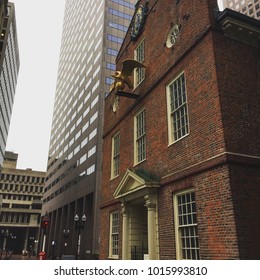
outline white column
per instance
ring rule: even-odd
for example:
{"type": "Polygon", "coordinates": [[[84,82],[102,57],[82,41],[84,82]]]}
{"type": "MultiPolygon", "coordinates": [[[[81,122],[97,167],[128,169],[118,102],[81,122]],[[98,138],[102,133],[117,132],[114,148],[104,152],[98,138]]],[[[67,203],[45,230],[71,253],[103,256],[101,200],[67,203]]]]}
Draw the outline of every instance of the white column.
{"type": "Polygon", "coordinates": [[[122,209],[123,219],[122,242],[122,259],[124,260],[128,260],[129,258],[129,213],[127,205],[124,203],[121,204],[122,209]]]}
{"type": "Polygon", "coordinates": [[[147,207],[148,225],[148,248],[149,260],[156,260],[157,258],[157,239],[156,216],[157,196],[158,195],[153,194],[149,194],[144,197],[145,199],[146,204],[144,205],[147,207]]]}

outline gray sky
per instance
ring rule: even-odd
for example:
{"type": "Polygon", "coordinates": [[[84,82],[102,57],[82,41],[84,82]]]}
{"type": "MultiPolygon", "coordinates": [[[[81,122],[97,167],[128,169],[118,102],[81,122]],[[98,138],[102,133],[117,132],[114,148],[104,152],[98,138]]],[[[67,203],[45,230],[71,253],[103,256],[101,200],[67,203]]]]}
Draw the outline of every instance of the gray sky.
{"type": "Polygon", "coordinates": [[[6,150],[12,151],[19,154],[17,167],[22,169],[31,168],[34,170],[46,171],[48,154],[51,125],[56,83],[63,17],[65,4],[65,0],[9,0],[15,4],[17,29],[20,55],[20,69],[8,138],[6,150]]]}
{"type": "Polygon", "coordinates": [[[17,167],[22,169],[31,168],[35,170],[46,171],[53,108],[55,92],[58,64],[65,0],[8,0],[15,3],[17,28],[20,57],[20,68],[9,132],[6,150],[12,151],[19,154],[17,167]]]}

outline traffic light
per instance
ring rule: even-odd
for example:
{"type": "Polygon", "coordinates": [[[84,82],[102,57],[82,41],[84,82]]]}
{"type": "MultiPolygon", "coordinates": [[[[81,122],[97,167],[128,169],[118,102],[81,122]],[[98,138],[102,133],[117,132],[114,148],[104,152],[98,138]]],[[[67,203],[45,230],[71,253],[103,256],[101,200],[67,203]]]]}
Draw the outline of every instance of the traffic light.
{"type": "Polygon", "coordinates": [[[42,218],[41,223],[41,227],[44,229],[46,229],[48,226],[50,222],[50,219],[48,214],[46,213],[42,218]]]}

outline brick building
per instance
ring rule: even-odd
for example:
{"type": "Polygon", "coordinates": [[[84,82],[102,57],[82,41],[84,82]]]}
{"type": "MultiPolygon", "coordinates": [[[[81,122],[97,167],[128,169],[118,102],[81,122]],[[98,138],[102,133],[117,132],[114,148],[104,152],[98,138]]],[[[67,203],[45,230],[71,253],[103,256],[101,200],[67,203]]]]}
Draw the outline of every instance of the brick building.
{"type": "Polygon", "coordinates": [[[220,13],[217,6],[217,1],[190,1],[150,0],[137,3],[134,17],[117,58],[117,70],[121,69],[124,60],[134,59],[143,63],[147,68],[135,68],[132,75],[133,89],[127,87],[122,91],[113,90],[106,98],[105,107],[102,201],[101,206],[101,220],[100,259],[260,259],[260,220],[254,218],[260,216],[260,130],[259,46],[260,40],[260,28],[259,21],[228,9],[220,13]]]}

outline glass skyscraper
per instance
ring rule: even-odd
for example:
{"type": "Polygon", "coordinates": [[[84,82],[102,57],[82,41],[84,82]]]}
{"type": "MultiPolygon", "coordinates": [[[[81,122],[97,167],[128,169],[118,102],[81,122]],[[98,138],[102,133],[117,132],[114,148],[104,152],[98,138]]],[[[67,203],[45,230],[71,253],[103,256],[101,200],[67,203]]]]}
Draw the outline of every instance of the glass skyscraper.
{"type": "Polygon", "coordinates": [[[20,63],[19,56],[16,27],[15,11],[14,4],[7,1],[0,1],[0,166],[2,165],[4,157],[6,145],[10,122],[12,111],[19,68],[20,63]]]}
{"type": "Polygon", "coordinates": [[[47,249],[51,252],[51,243],[55,240],[60,240],[56,246],[56,255],[73,254],[82,259],[91,259],[98,257],[99,237],[99,198],[102,170],[102,143],[104,98],[109,91],[110,85],[113,81],[110,76],[115,70],[115,59],[129,25],[135,9],[136,0],[97,0],[93,1],[81,0],[67,0],[66,2],[57,82],[50,143],[43,209],[43,214],[48,211],[51,221],[47,241],[47,249]],[[83,227],[75,229],[74,219],[75,215],[81,216],[86,215],[86,220],[83,227]]]}

